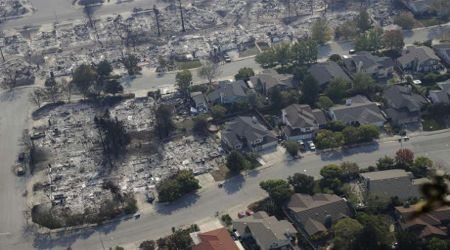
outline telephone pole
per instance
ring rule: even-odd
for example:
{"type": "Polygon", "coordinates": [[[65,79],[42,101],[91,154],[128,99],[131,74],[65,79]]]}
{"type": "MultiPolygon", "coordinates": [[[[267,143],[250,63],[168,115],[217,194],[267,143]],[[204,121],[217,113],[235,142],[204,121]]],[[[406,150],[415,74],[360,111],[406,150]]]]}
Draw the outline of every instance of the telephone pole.
{"type": "Polygon", "coordinates": [[[160,12],[159,11],[156,7],[156,5],[154,5],[153,8],[153,10],[155,14],[157,28],[158,36],[162,35],[161,34],[160,26],[159,17],[160,12]]]}
{"type": "Polygon", "coordinates": [[[181,0],[178,0],[179,4],[180,13],[181,17],[182,28],[182,32],[185,32],[185,30],[186,32],[184,23],[183,10],[181,4],[181,0]]]}

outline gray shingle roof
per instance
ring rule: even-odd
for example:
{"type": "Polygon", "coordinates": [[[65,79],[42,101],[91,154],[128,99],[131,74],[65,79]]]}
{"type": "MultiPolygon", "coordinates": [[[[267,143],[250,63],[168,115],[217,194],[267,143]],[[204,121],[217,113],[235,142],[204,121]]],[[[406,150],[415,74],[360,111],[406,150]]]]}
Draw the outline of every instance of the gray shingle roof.
{"type": "Polygon", "coordinates": [[[252,236],[261,248],[263,250],[267,250],[271,249],[271,244],[278,241],[283,241],[288,240],[287,234],[292,235],[296,235],[296,230],[288,221],[284,220],[279,221],[273,216],[269,216],[264,212],[258,212],[251,216],[242,218],[233,222],[233,228],[237,230],[240,235],[244,235],[248,232],[250,232],[252,236]]]}
{"type": "Polygon", "coordinates": [[[334,113],[337,120],[341,121],[345,123],[351,123],[357,121],[361,124],[372,124],[376,123],[385,122],[386,120],[381,112],[379,108],[375,103],[371,102],[366,98],[362,96],[356,96],[351,98],[353,100],[351,105],[341,105],[330,108],[330,111],[334,113]]]}
{"type": "Polygon", "coordinates": [[[388,102],[388,106],[394,109],[398,109],[407,108],[409,112],[420,111],[421,106],[426,103],[425,98],[417,94],[413,93],[411,89],[405,86],[395,85],[385,90],[383,96],[388,102]]]}
{"type": "Polygon", "coordinates": [[[237,80],[239,81],[231,82],[232,83],[226,82],[220,83],[218,88],[208,94],[208,100],[212,102],[219,103],[221,102],[221,98],[235,97],[240,98],[246,98],[247,96],[246,92],[248,88],[245,82],[241,80],[237,80]]]}
{"type": "Polygon", "coordinates": [[[277,140],[274,134],[269,130],[254,117],[244,116],[239,116],[230,121],[225,124],[225,128],[222,132],[222,137],[233,147],[239,144],[246,144],[262,138],[263,140],[262,144],[270,143],[277,140]]]}
{"type": "Polygon", "coordinates": [[[419,64],[430,59],[440,60],[439,59],[431,48],[424,46],[409,46],[403,51],[402,56],[397,59],[399,63],[403,64],[401,65],[408,64],[417,59],[419,64]]]}
{"type": "Polygon", "coordinates": [[[336,78],[341,78],[345,80],[350,82],[351,81],[347,74],[346,74],[336,62],[330,61],[329,62],[319,63],[312,65],[308,70],[308,71],[314,78],[318,83],[322,88],[332,80],[336,78]]]}
{"type": "Polygon", "coordinates": [[[393,67],[395,64],[393,60],[391,58],[387,57],[383,57],[375,56],[366,51],[361,51],[363,52],[359,52],[351,57],[343,60],[346,66],[350,71],[354,72],[358,71],[357,70],[358,65],[360,65],[362,70],[366,71],[370,69],[385,68],[393,67]]]}
{"type": "Polygon", "coordinates": [[[293,87],[293,75],[289,74],[280,74],[278,73],[274,70],[265,70],[260,74],[256,75],[252,77],[250,77],[250,82],[256,87],[258,83],[260,83],[264,86],[265,84],[265,89],[268,90],[276,86],[284,86],[289,88],[293,87]]]}
{"type": "Polygon", "coordinates": [[[365,179],[368,180],[368,191],[372,193],[382,195],[388,197],[392,197],[396,196],[401,199],[405,199],[413,197],[419,197],[420,194],[417,183],[413,182],[411,173],[400,169],[393,169],[391,170],[379,171],[359,174],[365,179]]]}
{"type": "Polygon", "coordinates": [[[344,199],[334,194],[316,194],[312,196],[309,195],[296,193],[297,194],[292,195],[288,204],[287,203],[287,208],[294,214],[297,221],[299,223],[303,226],[306,232],[310,235],[323,231],[325,227],[326,220],[330,219],[334,222],[351,214],[349,207],[344,199]]]}
{"type": "Polygon", "coordinates": [[[326,124],[326,118],[323,111],[316,109],[314,110],[308,105],[293,104],[282,110],[286,113],[286,118],[289,122],[293,128],[297,128],[314,127],[326,124]]]}

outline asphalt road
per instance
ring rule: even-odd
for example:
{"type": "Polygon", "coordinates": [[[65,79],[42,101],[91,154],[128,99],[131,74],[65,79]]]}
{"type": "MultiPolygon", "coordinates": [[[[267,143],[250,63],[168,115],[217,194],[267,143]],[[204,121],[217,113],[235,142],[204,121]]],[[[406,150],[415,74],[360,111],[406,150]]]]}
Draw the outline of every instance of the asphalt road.
{"type": "MultiPolygon", "coordinates": [[[[170,233],[173,226],[189,225],[206,217],[213,217],[216,211],[223,211],[242,204],[248,204],[262,198],[266,194],[258,187],[261,181],[274,178],[285,178],[297,172],[303,172],[318,178],[321,167],[327,164],[348,161],[356,162],[362,167],[366,167],[375,163],[377,159],[385,155],[392,155],[402,146],[396,141],[389,141],[360,148],[349,150],[344,153],[340,152],[318,155],[311,153],[306,154],[304,158],[296,161],[284,161],[277,163],[271,167],[264,168],[250,173],[244,177],[240,176],[232,178],[226,181],[223,188],[219,188],[213,185],[202,189],[197,194],[186,197],[174,205],[158,207],[153,214],[142,215],[140,219],[132,219],[118,223],[101,226],[95,229],[82,230],[82,232],[50,237],[29,238],[28,240],[8,241],[5,245],[0,245],[0,249],[22,249],[28,249],[32,246],[41,249],[64,249],[71,244],[74,249],[100,249],[123,245],[147,239],[156,239],[170,233]]],[[[417,155],[428,156],[436,162],[450,162],[450,131],[438,134],[430,135],[420,135],[403,144],[403,147],[409,148],[415,151],[417,155]]]]}
{"type": "Polygon", "coordinates": [[[14,249],[13,247],[5,248],[1,245],[11,240],[20,242],[22,227],[25,224],[23,212],[25,202],[25,198],[21,195],[25,189],[25,178],[21,177],[16,177],[13,173],[12,168],[17,158],[20,148],[20,140],[23,130],[25,129],[27,117],[29,117],[29,112],[30,106],[28,102],[28,89],[17,89],[11,92],[6,92],[0,93],[0,186],[0,249],[14,249]]]}
{"type": "MultiPolygon", "coordinates": [[[[84,18],[83,12],[81,8],[72,5],[72,0],[30,0],[35,10],[32,14],[16,19],[11,19],[2,25],[6,28],[20,28],[26,26],[34,26],[47,24],[51,24],[55,22],[68,21],[84,18]]],[[[152,8],[154,4],[160,3],[160,1],[154,0],[135,0],[133,1],[125,2],[118,4],[106,4],[96,9],[95,15],[99,16],[132,11],[133,8],[142,8],[147,9],[152,8]]],[[[115,2],[117,0],[111,0],[111,2],[115,2]]]]}

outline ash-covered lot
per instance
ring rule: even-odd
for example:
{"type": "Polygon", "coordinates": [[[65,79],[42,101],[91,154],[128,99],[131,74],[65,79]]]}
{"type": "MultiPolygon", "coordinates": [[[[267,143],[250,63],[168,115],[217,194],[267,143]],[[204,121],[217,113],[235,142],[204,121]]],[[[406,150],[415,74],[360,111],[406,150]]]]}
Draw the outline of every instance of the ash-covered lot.
{"type": "Polygon", "coordinates": [[[153,111],[156,103],[150,98],[140,98],[120,101],[114,104],[102,104],[86,102],[57,105],[53,105],[49,108],[44,108],[34,113],[34,128],[30,131],[34,148],[33,176],[30,182],[30,187],[33,191],[29,201],[31,206],[39,205],[43,207],[51,208],[54,214],[75,215],[89,213],[102,212],[102,206],[112,200],[116,199],[117,194],[133,196],[137,193],[146,194],[153,194],[158,183],[163,179],[180,170],[189,169],[197,174],[204,173],[217,168],[224,160],[221,148],[217,139],[210,137],[198,138],[188,134],[182,134],[160,143],[153,137],[154,116],[153,111]],[[111,118],[122,122],[131,140],[124,154],[118,157],[104,156],[102,144],[102,137],[94,120],[102,115],[108,110],[111,118]]]}

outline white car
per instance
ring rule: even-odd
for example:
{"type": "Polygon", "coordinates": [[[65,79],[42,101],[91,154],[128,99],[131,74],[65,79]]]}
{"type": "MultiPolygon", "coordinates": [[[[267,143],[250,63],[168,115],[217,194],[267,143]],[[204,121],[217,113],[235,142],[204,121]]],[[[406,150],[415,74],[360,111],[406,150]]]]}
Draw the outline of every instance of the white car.
{"type": "Polygon", "coordinates": [[[308,144],[311,151],[315,151],[316,150],[316,146],[315,145],[312,141],[308,141],[308,144]]]}

